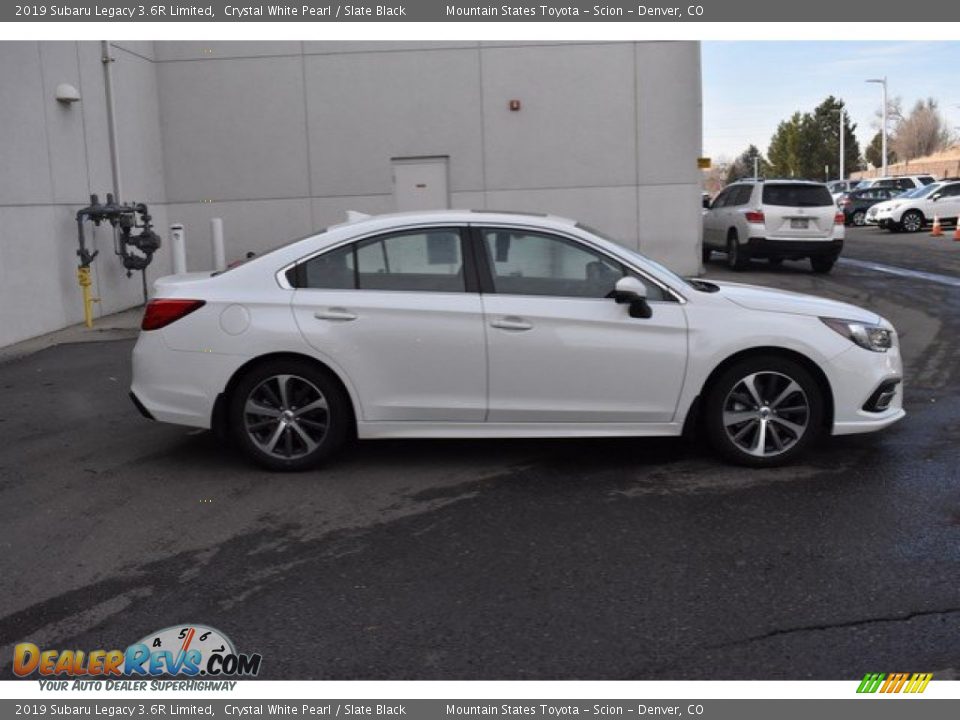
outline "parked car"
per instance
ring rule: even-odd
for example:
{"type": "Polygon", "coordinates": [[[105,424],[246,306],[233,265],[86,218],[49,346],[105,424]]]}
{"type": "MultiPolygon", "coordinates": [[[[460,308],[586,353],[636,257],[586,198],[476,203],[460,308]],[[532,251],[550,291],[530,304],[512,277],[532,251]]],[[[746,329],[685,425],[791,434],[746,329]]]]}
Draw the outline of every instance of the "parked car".
{"type": "Polygon", "coordinates": [[[862,226],[866,224],[867,212],[872,206],[900,195],[902,191],[895,189],[878,187],[861,190],[854,190],[841,196],[837,204],[843,214],[847,225],[862,226]]]}
{"type": "Polygon", "coordinates": [[[931,175],[906,175],[904,176],[888,176],[862,180],[855,186],[854,190],[862,190],[870,188],[892,188],[904,191],[915,189],[932,183],[937,180],[931,175]]]}
{"type": "Polygon", "coordinates": [[[146,417],[230,434],[251,459],[272,470],[302,470],[327,459],[354,433],[361,438],[481,438],[615,436],[678,436],[699,422],[714,447],[729,460],[749,466],[775,466],[795,460],[822,436],[878,431],[902,418],[900,349],[893,325],[873,312],[840,302],[740,284],[683,279],[661,265],[573,221],[554,217],[480,211],[436,211],[373,217],[333,227],[221,273],[195,273],[158,279],[134,350],[131,398],[146,417]]]}
{"type": "Polygon", "coordinates": [[[853,180],[837,180],[826,183],[828,188],[835,200],[837,200],[844,194],[853,190],[859,181],[853,180]]]}
{"type": "Polygon", "coordinates": [[[707,262],[715,250],[726,250],[728,266],[735,270],[745,270],[751,258],[765,258],[774,265],[784,260],[809,258],[814,272],[825,273],[831,270],[843,247],[845,217],[838,209],[825,184],[798,180],[759,180],[749,179],[732,184],[722,191],[703,215],[703,261],[707,262]]]}
{"type": "Polygon", "coordinates": [[[933,221],[934,216],[947,223],[955,223],[960,212],[960,181],[939,182],[920,188],[909,194],[905,194],[870,209],[866,218],[867,222],[895,232],[918,232],[933,221]]]}

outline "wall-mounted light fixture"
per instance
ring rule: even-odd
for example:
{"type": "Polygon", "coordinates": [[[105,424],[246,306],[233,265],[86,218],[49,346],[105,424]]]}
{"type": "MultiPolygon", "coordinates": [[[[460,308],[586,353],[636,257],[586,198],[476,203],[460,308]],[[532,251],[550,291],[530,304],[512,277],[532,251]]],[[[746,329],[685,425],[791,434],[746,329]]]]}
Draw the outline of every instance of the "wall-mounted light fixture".
{"type": "Polygon", "coordinates": [[[61,83],[56,87],[55,94],[56,100],[61,103],[68,106],[75,102],[79,102],[81,98],[78,90],[73,85],[66,83],[61,83]]]}

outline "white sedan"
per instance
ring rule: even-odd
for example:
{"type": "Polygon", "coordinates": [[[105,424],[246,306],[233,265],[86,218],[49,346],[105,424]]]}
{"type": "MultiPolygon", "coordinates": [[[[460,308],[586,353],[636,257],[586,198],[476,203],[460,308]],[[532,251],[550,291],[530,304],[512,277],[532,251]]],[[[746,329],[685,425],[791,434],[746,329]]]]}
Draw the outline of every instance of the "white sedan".
{"type": "Polygon", "coordinates": [[[299,470],[317,465],[355,434],[361,438],[484,438],[616,436],[678,436],[698,425],[724,458],[749,466],[776,466],[796,459],[823,434],[863,433],[882,429],[902,418],[902,367],[897,337],[890,323],[872,311],[830,300],[740,284],[689,280],[573,221],[549,216],[479,211],[440,211],[370,217],[336,226],[263,255],[221,274],[195,273],[158,279],[133,355],[132,399],[144,415],[155,420],[229,432],[252,459],[272,470],[299,470]]]}

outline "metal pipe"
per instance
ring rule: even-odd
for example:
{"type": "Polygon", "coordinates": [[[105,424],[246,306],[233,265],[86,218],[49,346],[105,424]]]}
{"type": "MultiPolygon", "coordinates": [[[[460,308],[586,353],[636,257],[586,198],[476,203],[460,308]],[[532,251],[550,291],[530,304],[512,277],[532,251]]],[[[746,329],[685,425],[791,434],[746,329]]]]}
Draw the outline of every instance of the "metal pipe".
{"type": "Polygon", "coordinates": [[[118,204],[122,204],[122,188],[117,137],[117,128],[114,95],[112,64],[115,60],[110,53],[110,46],[108,41],[101,41],[101,60],[103,64],[108,136],[114,200],[118,204]]]}
{"type": "Polygon", "coordinates": [[[839,116],[840,114],[840,122],[839,151],[839,180],[845,180],[845,110],[841,105],[839,116]]]}

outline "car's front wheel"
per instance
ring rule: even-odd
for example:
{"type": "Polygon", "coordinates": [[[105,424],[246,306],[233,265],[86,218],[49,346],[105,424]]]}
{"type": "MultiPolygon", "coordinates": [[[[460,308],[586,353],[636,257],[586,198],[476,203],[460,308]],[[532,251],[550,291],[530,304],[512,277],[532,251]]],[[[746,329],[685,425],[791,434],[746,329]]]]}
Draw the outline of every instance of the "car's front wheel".
{"type": "Polygon", "coordinates": [[[314,467],[337,451],[348,437],[352,421],[349,399],[338,384],[323,370],[306,360],[280,359],[254,367],[239,380],[231,396],[229,410],[230,428],[239,444],[250,458],[267,469],[281,471],[297,471],[314,467]]]}
{"type": "Polygon", "coordinates": [[[866,213],[861,210],[857,210],[852,216],[851,220],[853,225],[860,227],[865,225],[866,221],[866,213]]]}
{"type": "Polygon", "coordinates": [[[918,232],[923,228],[924,222],[923,215],[918,211],[912,210],[903,214],[900,223],[903,230],[907,232],[918,232]]]}
{"type": "Polygon", "coordinates": [[[789,359],[772,356],[758,356],[740,360],[724,371],[707,391],[705,406],[707,434],[712,445],[723,456],[734,463],[755,467],[780,466],[794,461],[806,451],[822,432],[824,401],[820,387],[808,371],[801,365],[789,359]]]}

